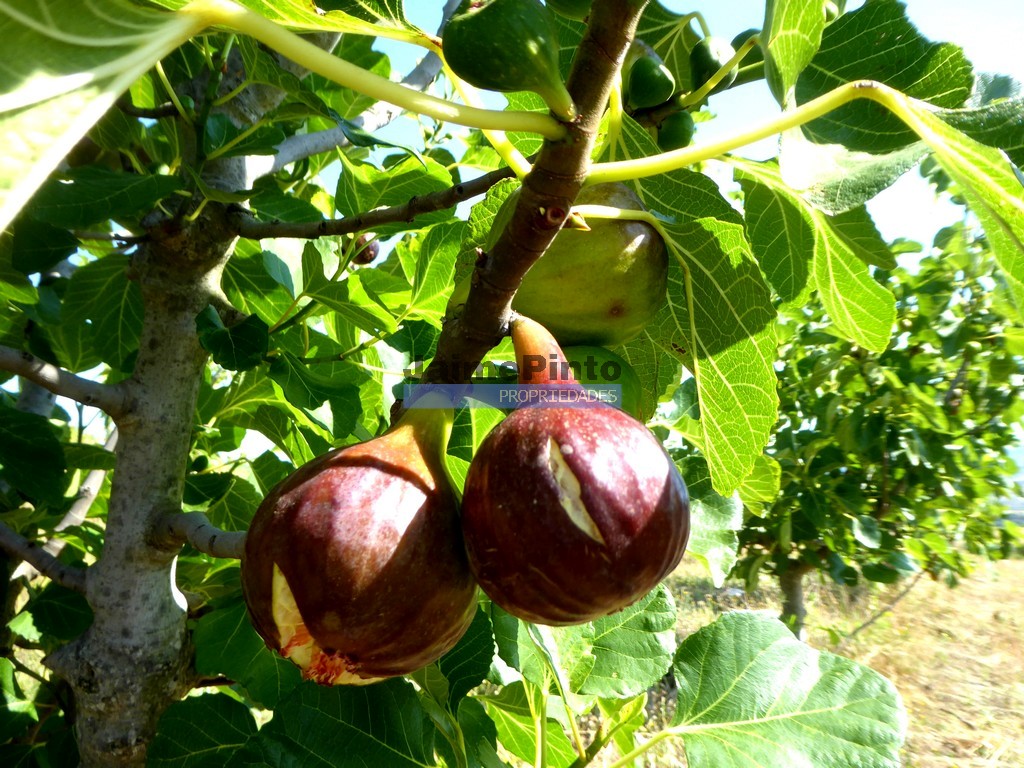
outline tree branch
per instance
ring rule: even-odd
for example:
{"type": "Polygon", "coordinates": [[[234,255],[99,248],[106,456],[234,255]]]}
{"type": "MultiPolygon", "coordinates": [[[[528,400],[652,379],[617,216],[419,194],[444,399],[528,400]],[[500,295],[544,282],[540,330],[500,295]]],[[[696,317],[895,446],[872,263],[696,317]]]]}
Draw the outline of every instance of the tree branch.
{"type": "Polygon", "coordinates": [[[370,211],[346,218],[316,222],[285,222],[277,221],[265,222],[257,220],[246,209],[238,208],[234,211],[233,231],[240,236],[250,239],[277,238],[290,238],[313,239],[326,236],[336,236],[374,229],[383,225],[398,222],[411,222],[418,216],[452,207],[463,201],[484,193],[499,180],[513,177],[514,173],[509,167],[503,167],[472,180],[422,197],[414,197],[405,204],[370,211]]]}
{"type": "MultiPolygon", "coordinates": [[[[83,523],[106,477],[107,470],[97,469],[89,472],[79,487],[74,501],[68,511],[53,530],[57,533],[83,523]]],[[[15,570],[11,576],[12,580],[22,577],[32,578],[39,573],[29,561],[23,561],[15,570]]],[[[43,545],[44,550],[56,558],[67,543],[61,538],[52,538],[43,545]]],[[[117,434],[116,429],[105,442],[104,448],[109,451],[113,451],[117,443],[117,434]]]]}
{"type": "Polygon", "coordinates": [[[0,521],[0,548],[13,557],[29,563],[39,572],[59,584],[80,593],[85,593],[86,569],[68,565],[60,561],[53,555],[15,531],[4,523],[0,521]]]}
{"type": "Polygon", "coordinates": [[[213,557],[241,559],[246,533],[242,531],[225,531],[214,526],[204,514],[199,512],[165,514],[156,524],[154,545],[167,550],[178,549],[183,543],[187,543],[197,550],[213,557]]]}
{"type": "Polygon", "coordinates": [[[591,154],[614,79],[622,64],[646,3],[633,0],[594,0],[588,27],[579,47],[566,85],[581,114],[576,122],[567,126],[570,135],[561,142],[545,141],[532,171],[525,177],[519,201],[509,223],[484,261],[474,270],[469,296],[460,316],[445,324],[433,361],[424,374],[424,381],[436,383],[463,383],[465,372],[473,371],[486,354],[506,334],[512,298],[529,268],[545,251],[558,232],[588,174],[591,154]]]}
{"type": "Polygon", "coordinates": [[[83,404],[98,408],[116,420],[126,411],[125,397],[119,387],[91,381],[71,373],[38,358],[27,352],[0,346],[0,369],[8,371],[35,383],[57,395],[67,397],[83,404]]]}

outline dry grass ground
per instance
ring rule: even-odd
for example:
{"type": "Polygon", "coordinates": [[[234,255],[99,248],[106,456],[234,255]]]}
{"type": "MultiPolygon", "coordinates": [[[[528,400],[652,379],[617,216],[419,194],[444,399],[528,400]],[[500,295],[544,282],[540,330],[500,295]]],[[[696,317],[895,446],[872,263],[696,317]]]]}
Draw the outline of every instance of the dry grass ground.
{"type": "MultiPolygon", "coordinates": [[[[908,768],[1024,768],[1024,559],[992,564],[979,563],[976,572],[954,589],[922,578],[895,607],[838,649],[834,639],[850,632],[895,598],[903,586],[848,590],[808,578],[808,642],[818,649],[835,651],[865,663],[895,681],[909,712],[910,726],[903,764],[908,768]]],[[[766,580],[763,589],[749,595],[734,587],[716,591],[698,565],[684,565],[669,581],[679,605],[681,636],[702,626],[726,609],[778,610],[778,594],[766,580]]],[[[667,745],[649,758],[647,765],[668,768],[686,765],[678,745],[667,745]]],[[[651,727],[661,717],[671,717],[671,702],[656,696],[651,701],[651,727]]]]}

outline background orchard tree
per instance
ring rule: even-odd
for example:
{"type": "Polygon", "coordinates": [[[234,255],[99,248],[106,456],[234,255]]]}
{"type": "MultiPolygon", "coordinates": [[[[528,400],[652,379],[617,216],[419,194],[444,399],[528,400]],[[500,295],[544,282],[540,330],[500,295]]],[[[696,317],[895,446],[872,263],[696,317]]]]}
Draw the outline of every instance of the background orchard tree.
{"type": "Polygon", "coordinates": [[[1006,452],[1020,441],[1014,430],[1024,412],[1021,348],[1010,309],[993,289],[991,256],[984,236],[969,224],[965,222],[942,230],[936,236],[933,254],[923,257],[912,271],[893,267],[877,271],[876,278],[897,296],[897,336],[883,353],[873,353],[833,334],[817,302],[787,308],[779,327],[784,368],[780,372],[780,418],[767,453],[781,467],[781,493],[767,505],[754,505],[740,536],[742,554],[733,571],[753,586],[762,570],[778,577],[784,595],[783,620],[799,633],[804,621],[803,583],[806,575],[819,570],[840,584],[893,583],[923,569],[935,579],[942,575],[954,580],[970,571],[967,552],[993,557],[1007,556],[1015,539],[1003,523],[1007,499],[1020,492],[1012,479],[1018,470],[1006,452]]]}
{"type": "MultiPolygon", "coordinates": [[[[690,52],[712,33],[703,18],[632,0],[594,0],[586,22],[558,15],[559,66],[578,118],[562,97],[521,91],[507,93],[508,109],[484,109],[475,90],[443,66],[439,38],[410,24],[400,3],[195,0],[0,2],[5,65],[0,75],[0,228],[0,369],[13,378],[0,403],[4,609],[0,756],[11,765],[287,765],[317,756],[330,765],[586,765],[607,748],[625,766],[663,740],[681,739],[690,765],[718,765],[746,753],[763,765],[895,765],[907,723],[892,684],[865,667],[799,643],[782,623],[755,614],[732,613],[678,642],[672,596],[662,587],[620,614],[559,630],[521,623],[484,599],[469,632],[449,654],[414,675],[365,687],[319,688],[265,648],[245,617],[237,561],[248,522],[264,494],[297,466],[335,446],[365,441],[386,429],[404,373],[429,360],[422,382],[464,382],[483,359],[507,360],[509,304],[523,276],[551,243],[585,184],[627,181],[651,213],[583,209],[584,217],[637,215],[659,229],[671,257],[665,302],[643,333],[615,349],[637,372],[643,414],[687,402],[660,434],[680,453],[695,512],[690,550],[719,581],[734,567],[740,542],[789,560],[808,540],[790,524],[790,545],[753,539],[742,508],[762,503],[769,538],[794,516],[767,448],[783,463],[776,364],[788,402],[788,375],[819,352],[850,373],[836,397],[888,385],[893,395],[869,414],[841,408],[844,424],[881,414],[928,413],[916,392],[946,414],[928,430],[953,430],[972,413],[1009,420],[992,398],[1012,395],[1020,352],[983,318],[1019,325],[1024,307],[1024,207],[1018,166],[1024,158],[1024,125],[1017,83],[977,75],[958,47],[924,40],[896,2],[873,2],[857,10],[796,0],[766,3],[762,34],[722,57],[707,83],[693,83],[690,52]],[[980,226],[949,234],[944,249],[967,258],[957,276],[934,264],[918,277],[897,272],[862,205],[927,155],[954,183],[980,226]],[[742,134],[702,144],[699,128],[727,84],[770,88],[784,112],[748,120],[742,134]],[[951,338],[931,320],[942,302],[936,284],[969,303],[952,347],[985,362],[984,375],[942,387],[953,363],[907,354],[951,338]],[[651,104],[620,71],[635,36],[662,62],[647,68],[674,82],[669,97],[651,104]],[[671,669],[679,689],[671,724],[641,742],[645,691],[671,669]],[[425,58],[397,84],[374,37],[419,46],[425,58]],[[403,149],[373,135],[399,114],[419,115],[423,141],[403,149]],[[702,170],[713,159],[741,184],[742,215],[702,170]],[[518,184],[522,189],[508,225],[481,258],[498,206],[518,184]],[[779,159],[755,163],[733,152],[779,133],[779,159]],[[457,317],[445,311],[453,286],[470,274],[473,287],[457,317]],[[695,115],[696,141],[687,147],[677,123],[695,115]],[[598,724],[588,743],[578,727],[584,713],[598,724]],[[934,391],[961,399],[956,420],[934,391]],[[795,342],[816,325],[809,349],[795,342]],[[473,200],[468,219],[454,207],[473,200]]],[[[469,408],[459,413],[446,460],[457,479],[500,411],[469,408]]],[[[1006,437],[958,433],[966,459],[949,473],[971,473],[977,497],[1002,474],[988,463],[1006,437]]],[[[876,555],[850,551],[844,520],[827,521],[831,551],[866,572],[876,555]]],[[[814,426],[860,473],[866,453],[828,420],[814,426]]],[[[907,454],[911,424],[892,426],[890,460],[918,468],[907,454]]],[[[931,540],[918,529],[905,548],[930,567],[931,540]]],[[[529,59],[512,41],[495,66],[529,59]]],[[[947,526],[940,509],[926,507],[920,517],[947,526]]]]}

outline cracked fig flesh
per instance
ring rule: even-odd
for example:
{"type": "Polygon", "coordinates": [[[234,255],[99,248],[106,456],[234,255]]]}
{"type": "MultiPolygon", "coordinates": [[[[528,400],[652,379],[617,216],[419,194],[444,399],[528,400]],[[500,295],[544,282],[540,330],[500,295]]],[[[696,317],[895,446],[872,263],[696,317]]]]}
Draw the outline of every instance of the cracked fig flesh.
{"type": "Polygon", "coordinates": [[[301,467],[272,490],[257,511],[247,536],[242,565],[243,592],[253,624],[268,646],[301,667],[304,677],[323,684],[368,684],[387,677],[407,674],[433,662],[458,642],[476,611],[476,590],[462,546],[455,497],[439,461],[450,427],[451,411],[413,409],[393,429],[373,440],[330,452],[301,467]]]}
{"type": "Polygon", "coordinates": [[[462,509],[464,534],[471,567],[484,592],[497,604],[520,619],[551,625],[576,624],[616,612],[644,596],[675,568],[683,554],[689,533],[689,503],[684,481],[656,438],[634,418],[613,408],[535,408],[517,409],[489,434],[473,459],[466,482],[462,509]]]}

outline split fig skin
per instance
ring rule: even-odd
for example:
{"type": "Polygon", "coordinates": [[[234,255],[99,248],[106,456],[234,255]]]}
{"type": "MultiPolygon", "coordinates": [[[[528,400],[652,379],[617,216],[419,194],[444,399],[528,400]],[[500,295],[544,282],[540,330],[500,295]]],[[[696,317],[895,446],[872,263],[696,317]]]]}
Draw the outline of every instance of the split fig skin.
{"type": "Polygon", "coordinates": [[[503,609],[523,620],[550,625],[577,624],[617,612],[643,597],[680,563],[689,534],[689,500],[681,476],[656,438],[630,415],[612,408],[537,408],[517,409],[490,433],[471,462],[463,499],[463,531],[472,570],[485,593],[503,609]]]}
{"type": "MultiPolygon", "coordinates": [[[[470,566],[482,589],[492,601],[517,618],[540,624],[565,625],[582,623],[617,612],[642,598],[680,563],[689,537],[689,496],[676,465],[653,434],[630,414],[600,403],[592,407],[522,407],[511,414],[488,434],[473,457],[466,479],[462,504],[462,528],[470,566]]],[[[557,342],[544,326],[526,317],[514,316],[510,326],[522,384],[580,389],[557,342]],[[525,364],[533,356],[553,360],[555,365],[537,370],[525,364]]]]}
{"type": "Polygon", "coordinates": [[[324,684],[362,684],[409,673],[430,664],[454,646],[467,629],[476,610],[476,586],[468,567],[460,535],[457,502],[439,459],[448,432],[439,440],[437,419],[451,419],[434,411],[409,411],[395,428],[373,440],[330,452],[307,463],[273,489],[256,512],[247,537],[242,562],[242,588],[253,624],[269,647],[301,666],[305,678],[324,684]]]}

